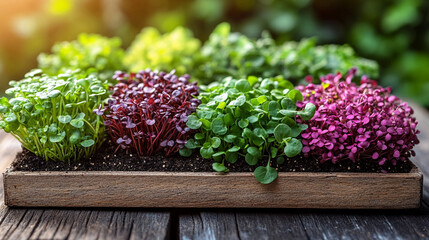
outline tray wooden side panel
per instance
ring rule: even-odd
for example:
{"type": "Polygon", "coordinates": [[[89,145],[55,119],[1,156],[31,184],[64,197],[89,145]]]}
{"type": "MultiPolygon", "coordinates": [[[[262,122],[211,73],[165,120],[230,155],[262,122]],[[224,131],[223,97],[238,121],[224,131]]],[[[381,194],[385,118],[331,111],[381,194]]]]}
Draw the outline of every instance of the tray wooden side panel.
{"type": "Polygon", "coordinates": [[[5,203],[9,206],[36,207],[137,207],[220,208],[331,208],[354,209],[397,209],[418,208],[420,204],[422,185],[422,173],[415,167],[410,173],[392,173],[388,174],[372,173],[280,173],[276,181],[268,185],[262,185],[254,179],[253,173],[231,173],[224,175],[213,173],[193,173],[189,172],[179,173],[153,172],[21,172],[8,170],[4,175],[5,203]]]}

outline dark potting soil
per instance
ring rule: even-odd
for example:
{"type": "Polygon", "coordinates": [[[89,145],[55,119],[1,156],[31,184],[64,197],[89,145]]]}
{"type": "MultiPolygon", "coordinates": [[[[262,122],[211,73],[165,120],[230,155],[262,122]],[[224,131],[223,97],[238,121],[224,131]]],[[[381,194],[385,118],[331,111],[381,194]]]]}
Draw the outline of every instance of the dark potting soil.
{"type": "MultiPolygon", "coordinates": [[[[212,160],[207,160],[196,154],[188,158],[177,155],[166,157],[163,155],[146,156],[140,157],[136,154],[128,153],[120,149],[114,154],[115,148],[110,142],[106,142],[90,159],[83,159],[72,163],[57,161],[46,161],[25,149],[21,152],[17,154],[16,160],[12,164],[13,169],[19,171],[145,171],[198,172],[212,172],[212,160]]],[[[382,167],[376,162],[343,162],[340,164],[333,164],[329,162],[320,164],[318,160],[308,158],[304,160],[304,156],[296,156],[298,157],[288,159],[282,164],[278,164],[273,160],[271,166],[275,168],[280,172],[381,172],[385,171],[390,172],[409,172],[412,167],[411,161],[399,162],[395,166],[386,162],[382,167]]],[[[257,166],[266,166],[267,160],[261,161],[255,166],[250,166],[245,162],[244,158],[239,158],[235,164],[227,164],[227,168],[232,172],[253,172],[257,166]]]]}

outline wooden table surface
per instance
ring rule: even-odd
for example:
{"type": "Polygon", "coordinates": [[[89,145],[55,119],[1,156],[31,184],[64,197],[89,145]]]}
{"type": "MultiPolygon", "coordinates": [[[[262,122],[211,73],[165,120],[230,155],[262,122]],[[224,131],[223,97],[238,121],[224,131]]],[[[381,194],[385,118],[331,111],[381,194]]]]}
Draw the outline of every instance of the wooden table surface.
{"type": "MultiPolygon", "coordinates": [[[[416,149],[418,159],[413,160],[420,168],[424,174],[424,196],[420,210],[317,210],[295,209],[223,209],[219,210],[205,209],[67,209],[45,208],[8,208],[3,203],[3,196],[2,183],[0,189],[0,239],[180,239],[358,239],[429,239],[429,163],[429,113],[424,109],[417,106],[413,106],[416,111],[416,116],[419,121],[418,127],[422,133],[418,136],[421,142],[416,149]]],[[[0,167],[1,173],[8,166],[20,148],[19,143],[8,134],[0,131],[0,167]]]]}

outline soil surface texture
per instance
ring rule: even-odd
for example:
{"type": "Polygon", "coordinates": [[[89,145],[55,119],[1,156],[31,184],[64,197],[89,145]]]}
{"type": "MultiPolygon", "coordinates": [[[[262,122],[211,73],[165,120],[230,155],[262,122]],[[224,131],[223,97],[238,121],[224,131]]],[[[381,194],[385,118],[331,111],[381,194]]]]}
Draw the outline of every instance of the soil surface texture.
{"type": "MultiPolygon", "coordinates": [[[[140,157],[136,154],[132,153],[128,153],[120,149],[115,153],[115,147],[110,142],[106,142],[90,159],[83,159],[72,163],[57,161],[46,161],[25,149],[21,152],[17,154],[16,160],[11,164],[13,169],[19,171],[159,171],[190,172],[212,172],[212,160],[204,159],[198,154],[188,157],[182,157],[178,154],[173,156],[166,157],[161,154],[150,156],[144,156],[140,157]]],[[[275,160],[271,162],[271,166],[276,168],[280,172],[387,172],[409,172],[412,167],[411,161],[399,162],[395,166],[387,162],[381,166],[377,162],[359,161],[354,163],[350,161],[333,164],[329,162],[321,164],[317,159],[311,158],[306,159],[302,156],[298,156],[287,160],[282,164],[278,164],[275,160]]],[[[245,162],[244,157],[238,159],[236,163],[226,165],[230,172],[253,172],[256,167],[267,165],[267,160],[261,161],[256,166],[250,166],[245,162]]]]}

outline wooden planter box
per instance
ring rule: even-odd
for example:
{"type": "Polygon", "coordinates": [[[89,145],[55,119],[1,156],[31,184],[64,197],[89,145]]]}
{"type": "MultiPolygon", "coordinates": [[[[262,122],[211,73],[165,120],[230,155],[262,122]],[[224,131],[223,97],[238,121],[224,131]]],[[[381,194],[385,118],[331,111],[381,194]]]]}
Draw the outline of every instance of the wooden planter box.
{"type": "Polygon", "coordinates": [[[410,173],[323,173],[301,172],[279,173],[277,180],[271,184],[264,185],[257,182],[252,173],[236,173],[220,174],[212,172],[208,173],[176,172],[120,172],[92,171],[68,172],[30,172],[7,170],[3,175],[4,179],[5,203],[9,206],[32,207],[128,207],[183,208],[330,208],[353,209],[406,209],[419,207],[421,198],[423,177],[418,168],[414,167],[410,173]]]}

